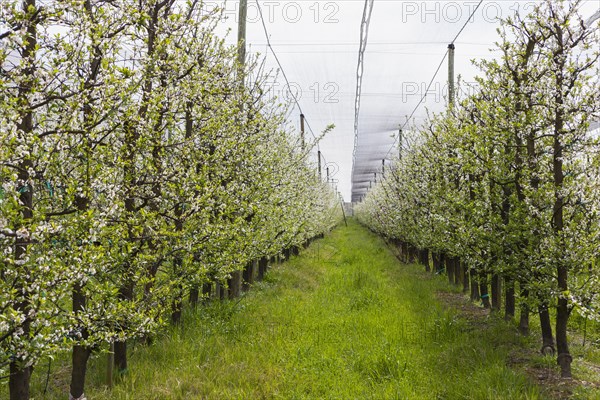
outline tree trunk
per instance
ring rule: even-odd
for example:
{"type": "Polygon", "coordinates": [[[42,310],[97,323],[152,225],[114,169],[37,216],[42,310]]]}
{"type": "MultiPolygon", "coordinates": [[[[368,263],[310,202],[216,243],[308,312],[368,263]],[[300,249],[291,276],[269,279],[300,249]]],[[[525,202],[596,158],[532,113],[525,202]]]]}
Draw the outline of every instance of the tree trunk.
{"type": "MultiPolygon", "coordinates": [[[[557,329],[557,343],[558,353],[557,362],[561,369],[561,377],[566,378],[571,378],[572,376],[571,369],[572,357],[569,350],[566,330],[567,332],[567,319],[562,313],[566,311],[561,311],[560,317],[557,311],[557,321],[556,325],[557,329]]],[[[560,305],[558,306],[561,307],[567,308],[566,303],[564,306],[560,305]]],[[[563,299],[560,299],[559,302],[567,302],[563,299]]]]}
{"type": "Polygon", "coordinates": [[[173,301],[172,305],[171,322],[173,325],[177,325],[181,323],[182,310],[180,301],[173,301]]]}
{"type": "MultiPolygon", "coordinates": [[[[568,292],[568,269],[563,261],[559,261],[557,268],[557,279],[559,295],[556,313],[556,339],[558,355],[557,361],[561,369],[561,377],[566,378],[571,378],[571,365],[572,359],[568,344],[567,331],[567,327],[569,315],[568,303],[564,293],[568,292]]],[[[563,149],[560,139],[563,127],[562,115],[559,114],[556,118],[554,138],[554,159],[553,163],[554,171],[555,197],[554,210],[554,230],[557,237],[561,236],[564,226],[564,203],[563,196],[560,191],[562,189],[564,177],[563,168],[563,149]]],[[[562,99],[557,99],[557,104],[562,104],[562,99]]]]}
{"type": "Polygon", "coordinates": [[[262,281],[267,271],[268,265],[268,259],[267,257],[263,257],[259,260],[258,271],[257,280],[262,281]]]}
{"type": "MultiPolygon", "coordinates": [[[[560,293],[557,305],[556,324],[556,340],[558,356],[557,361],[561,369],[561,377],[566,378],[572,378],[571,365],[572,359],[568,344],[567,331],[567,327],[569,315],[568,305],[566,297],[560,293]]],[[[567,269],[563,266],[558,266],[558,287],[560,292],[567,292],[567,269]]]]}
{"type": "MultiPolygon", "coordinates": [[[[79,345],[74,345],[72,351],[72,365],[70,389],[71,396],[76,399],[80,398],[84,393],[87,364],[91,352],[89,348],[79,345]]],[[[75,285],[72,294],[72,309],[76,315],[85,309],[86,305],[86,297],[82,289],[81,285],[75,285]]],[[[80,333],[83,340],[88,339],[88,333],[86,329],[82,329],[80,333]]]]}
{"type": "Polygon", "coordinates": [[[470,270],[470,276],[471,296],[471,301],[478,301],[480,298],[479,284],[478,283],[477,274],[474,269],[470,270]]]}
{"type": "MultiPolygon", "coordinates": [[[[87,363],[92,352],[91,348],[77,344],[72,348],[72,366],[70,388],[70,394],[75,400],[84,397],[85,383],[87,368],[87,363]]],[[[85,157],[87,169],[83,185],[82,195],[79,194],[75,196],[75,204],[79,212],[83,213],[89,210],[90,197],[93,189],[91,187],[91,178],[89,170],[90,162],[93,158],[93,147],[92,140],[88,137],[83,140],[85,157]]],[[[83,129],[86,133],[92,130],[95,123],[94,118],[94,96],[91,92],[87,92],[83,104],[83,129]]],[[[92,85],[97,83],[99,73],[100,73],[103,54],[98,46],[95,46],[90,58],[90,67],[87,78],[88,82],[92,85]]],[[[84,284],[80,282],[74,285],[72,295],[72,309],[75,315],[77,315],[86,309],[87,298],[83,290],[84,284]]],[[[89,17],[93,17],[94,12],[91,2],[87,1],[85,4],[85,9],[89,17]]],[[[89,338],[89,333],[87,329],[81,327],[81,339],[85,340],[89,338]]],[[[97,35],[97,26],[90,30],[90,37],[97,35]]]]}
{"type": "Polygon", "coordinates": [[[431,269],[429,263],[429,251],[426,249],[424,249],[420,251],[420,262],[425,268],[426,272],[430,272],[431,269]]]}
{"type": "Polygon", "coordinates": [[[222,291],[221,295],[223,300],[233,298],[232,293],[233,278],[230,277],[222,287],[222,291]]]}
{"type": "Polygon", "coordinates": [[[31,367],[26,368],[22,369],[16,362],[11,362],[9,370],[10,374],[9,383],[10,400],[29,400],[29,393],[31,373],[31,367]]]}
{"type": "MultiPolygon", "coordinates": [[[[554,203],[553,208],[553,229],[557,239],[563,234],[564,224],[564,200],[562,191],[564,183],[564,171],[563,167],[564,147],[562,140],[565,126],[564,89],[566,68],[564,55],[565,47],[560,47],[560,51],[556,53],[553,59],[558,72],[555,76],[556,80],[555,84],[558,90],[554,98],[555,104],[554,111],[553,148],[554,203]]],[[[557,266],[557,280],[559,297],[557,302],[556,319],[556,339],[558,355],[557,361],[561,369],[561,377],[566,378],[571,378],[571,364],[572,358],[569,350],[567,334],[567,327],[569,315],[568,303],[565,295],[568,291],[568,266],[560,259],[557,266]]],[[[563,46],[563,30],[557,29],[556,33],[558,43],[563,46]]],[[[561,249],[563,255],[565,250],[563,245],[561,249]]]]}
{"type": "Polygon", "coordinates": [[[403,247],[402,241],[398,240],[395,240],[394,243],[396,244],[396,248],[398,252],[398,255],[397,257],[402,263],[403,259],[403,250],[402,245],[403,247]]]}
{"type": "Polygon", "coordinates": [[[194,285],[190,290],[189,297],[189,302],[192,307],[192,308],[196,308],[198,304],[199,300],[199,290],[198,285],[194,285]]]}
{"type": "Polygon", "coordinates": [[[545,355],[554,355],[555,353],[554,341],[550,317],[547,305],[545,304],[541,304],[538,309],[539,313],[540,322],[542,337],[542,343],[541,353],[545,355]]]}
{"type": "Polygon", "coordinates": [[[482,303],[485,309],[487,309],[491,308],[490,300],[489,295],[488,289],[487,280],[485,276],[480,275],[480,295],[482,303]]]}
{"type": "Polygon", "coordinates": [[[215,285],[215,297],[220,300],[221,300],[225,299],[226,295],[226,291],[223,284],[220,282],[216,282],[215,285]]]}
{"type": "MultiPolygon", "coordinates": [[[[182,310],[183,305],[184,293],[183,287],[181,283],[177,283],[173,289],[174,290],[171,307],[172,308],[171,319],[172,324],[177,325],[181,322],[182,310]]],[[[181,279],[183,273],[182,270],[183,260],[177,255],[173,261],[173,276],[181,279]]],[[[179,219],[176,224],[176,231],[181,232],[183,229],[183,225],[179,219]]],[[[177,207],[177,211],[181,209],[181,207],[177,207]]],[[[181,214],[177,213],[179,218],[181,214]]]]}
{"type": "Polygon", "coordinates": [[[520,312],[519,331],[521,334],[525,336],[529,334],[529,307],[526,302],[529,296],[529,290],[525,289],[521,289],[521,297],[525,300],[521,306],[520,312]]]}
{"type": "Polygon", "coordinates": [[[242,273],[242,271],[238,270],[232,272],[230,280],[229,291],[229,298],[231,299],[239,297],[241,293],[242,273]]]}
{"type": "MultiPolygon", "coordinates": [[[[124,374],[127,370],[127,346],[126,341],[115,341],[114,345],[115,353],[114,358],[115,362],[115,366],[119,374],[124,374]]],[[[122,301],[131,301],[133,298],[133,291],[134,286],[133,282],[126,282],[119,290],[119,299],[122,301]]],[[[127,267],[126,270],[130,270],[127,267]]]]}
{"type": "Polygon", "coordinates": [[[403,241],[401,244],[401,256],[403,260],[405,263],[409,263],[409,254],[408,243],[407,243],[403,241]]]}
{"type": "MultiPolygon", "coordinates": [[[[26,30],[21,51],[21,59],[28,65],[24,68],[22,80],[18,86],[18,101],[22,104],[19,117],[18,127],[25,135],[32,134],[34,129],[33,114],[30,105],[29,97],[32,93],[35,80],[35,63],[37,43],[37,22],[33,20],[37,8],[35,0],[26,0],[22,2],[24,16],[31,16],[29,20],[23,20],[23,26],[26,30]]],[[[22,221],[27,228],[33,216],[34,205],[33,196],[34,187],[31,183],[29,171],[33,170],[33,162],[28,156],[24,156],[24,160],[19,163],[18,174],[18,180],[22,186],[19,190],[19,197],[22,221]]],[[[31,367],[23,367],[22,362],[16,354],[9,365],[9,384],[10,400],[25,400],[29,399],[31,367]]],[[[17,237],[15,241],[15,260],[24,261],[27,257],[27,250],[30,239],[23,237],[17,237]]],[[[16,304],[16,310],[28,316],[31,306],[29,301],[25,300],[16,304]]],[[[19,283],[13,289],[17,292],[22,293],[24,299],[29,298],[27,284],[23,286],[19,283]]],[[[31,326],[28,318],[21,325],[23,332],[21,337],[28,338],[31,326]]],[[[26,269],[18,272],[28,275],[30,271],[26,269]]]]}
{"type": "Polygon", "coordinates": [[[443,255],[440,253],[433,253],[433,261],[434,269],[436,274],[441,274],[443,271],[443,255]]]}
{"type": "Polygon", "coordinates": [[[202,300],[203,302],[207,302],[210,299],[212,290],[212,283],[210,282],[205,282],[202,286],[202,300]]]}
{"type": "Polygon", "coordinates": [[[499,312],[501,308],[501,280],[497,273],[493,273],[491,279],[492,302],[492,312],[499,312]]]}
{"type": "Polygon", "coordinates": [[[418,263],[418,249],[414,246],[411,245],[410,248],[410,263],[413,264],[414,264],[418,263]]]}
{"type": "Polygon", "coordinates": [[[171,320],[172,324],[176,325],[180,324],[181,321],[183,301],[183,289],[180,284],[175,287],[175,293],[172,302],[172,306],[171,320]]]}
{"type": "Polygon", "coordinates": [[[461,285],[464,278],[461,276],[462,272],[460,263],[460,259],[457,257],[453,257],[453,262],[452,262],[454,269],[454,282],[455,286],[459,286],[461,285]]]}
{"type": "Polygon", "coordinates": [[[465,293],[465,294],[469,292],[469,273],[465,264],[465,263],[458,260],[459,264],[460,262],[462,276],[463,280],[462,282],[463,286],[463,293],[465,293]]]}
{"type": "Polygon", "coordinates": [[[252,260],[251,262],[247,263],[243,271],[242,276],[243,274],[242,290],[244,291],[248,291],[253,283],[254,277],[254,268],[255,264],[252,260]]]}
{"type": "Polygon", "coordinates": [[[505,312],[504,319],[508,321],[513,320],[515,313],[515,291],[514,280],[510,278],[506,278],[505,283],[505,312]]]}
{"type": "Polygon", "coordinates": [[[454,268],[453,261],[452,257],[446,256],[447,255],[442,255],[443,262],[445,266],[446,271],[448,280],[451,285],[454,284],[454,268]]]}
{"type": "Polygon", "coordinates": [[[76,399],[80,398],[84,392],[87,364],[91,351],[87,347],[77,345],[73,347],[72,356],[72,369],[70,391],[71,396],[76,399]]]}
{"type": "Polygon", "coordinates": [[[123,374],[127,372],[127,345],[126,341],[114,341],[114,364],[116,369],[119,374],[123,374]]]}

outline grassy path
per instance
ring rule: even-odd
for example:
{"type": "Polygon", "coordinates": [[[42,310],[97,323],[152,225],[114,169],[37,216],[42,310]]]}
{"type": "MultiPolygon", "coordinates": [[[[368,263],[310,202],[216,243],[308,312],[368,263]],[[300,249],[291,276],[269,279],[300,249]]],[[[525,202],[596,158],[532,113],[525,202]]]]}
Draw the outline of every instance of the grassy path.
{"type": "Polygon", "coordinates": [[[94,359],[91,366],[89,399],[445,399],[495,399],[540,398],[525,376],[505,367],[509,349],[498,344],[512,340],[501,332],[493,332],[503,337],[496,341],[475,330],[451,312],[445,311],[434,294],[446,287],[442,279],[425,275],[418,266],[402,266],[382,241],[351,220],[349,227],[340,228],[285,264],[270,271],[267,279],[238,301],[213,304],[185,316],[184,330],[175,328],[149,348],[137,347],[133,352],[129,374],[110,392],[102,389],[101,380],[105,356],[94,359]]]}

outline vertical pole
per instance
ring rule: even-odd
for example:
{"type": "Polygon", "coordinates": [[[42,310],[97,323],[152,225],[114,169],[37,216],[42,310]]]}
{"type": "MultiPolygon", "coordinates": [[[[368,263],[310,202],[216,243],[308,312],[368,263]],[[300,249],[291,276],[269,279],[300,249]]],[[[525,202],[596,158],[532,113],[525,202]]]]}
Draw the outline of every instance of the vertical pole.
{"type": "Polygon", "coordinates": [[[305,149],[305,118],[304,114],[300,114],[300,116],[301,144],[302,151],[306,150],[305,149]]]}
{"type": "Polygon", "coordinates": [[[403,158],[402,157],[403,138],[403,131],[401,127],[399,130],[399,146],[398,144],[399,159],[403,158]]]}
{"type": "Polygon", "coordinates": [[[377,184],[377,174],[378,173],[374,172],[374,183],[377,184]]]}
{"type": "Polygon", "coordinates": [[[246,48],[246,33],[247,11],[247,0],[240,0],[240,4],[238,26],[238,62],[241,66],[245,64],[246,48]]]}
{"type": "Polygon", "coordinates": [[[342,200],[340,200],[340,204],[343,215],[344,222],[346,227],[348,226],[345,212],[344,205],[342,200]]]}
{"type": "Polygon", "coordinates": [[[113,384],[113,379],[114,357],[114,342],[110,341],[109,347],[109,351],[107,355],[106,381],[106,386],[107,384],[108,388],[112,388],[113,384]]]}
{"type": "Polygon", "coordinates": [[[326,170],[327,183],[331,182],[330,181],[329,168],[330,167],[327,167],[326,170]]]}
{"type": "MultiPolygon", "coordinates": [[[[238,70],[237,72],[238,83],[242,89],[245,81],[244,77],[245,71],[246,47],[246,33],[247,11],[247,0],[240,0],[239,6],[238,25],[238,51],[237,60],[238,64],[237,66],[238,70]]],[[[242,100],[239,105],[240,109],[240,117],[244,114],[244,103],[242,100]]],[[[239,117],[235,117],[238,124],[243,125],[239,118],[239,117]]]]}
{"type": "Polygon", "coordinates": [[[448,45],[448,87],[449,109],[451,110],[453,109],[455,98],[455,93],[454,70],[455,45],[452,43],[448,45]]]}
{"type": "Polygon", "coordinates": [[[382,179],[385,178],[385,159],[382,159],[382,179]]]}
{"type": "Polygon", "coordinates": [[[323,181],[322,180],[322,176],[321,159],[321,152],[322,151],[318,150],[318,170],[319,182],[323,181]]]}

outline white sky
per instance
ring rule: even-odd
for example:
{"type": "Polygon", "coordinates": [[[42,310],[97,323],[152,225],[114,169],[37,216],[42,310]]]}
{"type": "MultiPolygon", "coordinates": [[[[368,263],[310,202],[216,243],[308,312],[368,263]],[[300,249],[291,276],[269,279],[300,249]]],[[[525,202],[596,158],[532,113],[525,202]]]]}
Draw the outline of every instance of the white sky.
{"type": "MultiPolygon", "coordinates": [[[[317,135],[331,122],[337,126],[319,145],[339,190],[348,202],[351,196],[352,155],[354,144],[354,106],[360,27],[364,4],[364,0],[273,0],[259,0],[271,42],[291,84],[298,92],[298,100],[310,125],[317,135]]],[[[417,104],[451,42],[479,1],[421,1],[375,0],[365,56],[360,113],[356,173],[355,180],[364,180],[363,187],[367,187],[375,172],[381,171],[382,159],[396,156],[398,149],[393,148],[399,125],[404,123],[417,104]]],[[[477,71],[469,61],[474,58],[493,57],[489,50],[497,39],[498,18],[512,15],[517,8],[524,15],[533,6],[533,1],[506,0],[483,2],[456,42],[455,74],[470,83],[477,71]]],[[[265,54],[267,68],[277,70],[277,63],[267,48],[265,36],[255,0],[248,0],[247,42],[249,51],[265,54]]],[[[414,115],[414,121],[418,123],[426,114],[426,110],[439,111],[445,107],[448,70],[445,62],[424,102],[414,115]]],[[[239,2],[230,0],[226,4],[225,19],[219,29],[232,29],[228,40],[234,44],[237,39],[237,13],[239,2]]],[[[600,0],[587,0],[582,9],[584,15],[591,15],[600,8],[600,0]]],[[[286,85],[281,75],[273,90],[279,94],[286,85]]],[[[299,112],[296,108],[290,116],[299,127],[299,112]]]]}

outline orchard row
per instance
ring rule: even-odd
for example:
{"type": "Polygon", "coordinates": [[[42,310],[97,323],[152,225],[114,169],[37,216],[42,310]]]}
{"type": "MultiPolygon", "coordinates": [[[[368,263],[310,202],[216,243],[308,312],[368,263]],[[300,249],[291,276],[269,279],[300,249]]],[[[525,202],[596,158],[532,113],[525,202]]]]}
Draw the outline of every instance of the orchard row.
{"type": "Polygon", "coordinates": [[[108,342],[114,345],[116,368],[121,372],[127,369],[127,340],[150,340],[168,321],[179,322],[184,299],[189,295],[193,301],[213,283],[235,295],[239,290],[243,269],[251,280],[248,268],[260,260],[262,274],[267,259],[297,247],[330,229],[342,215],[338,195],[322,180],[308,156],[316,142],[305,143],[291,131],[286,106],[265,97],[267,75],[256,58],[240,65],[235,47],[227,46],[214,33],[220,15],[207,15],[200,2],[171,0],[51,1],[38,6],[36,0],[2,2],[0,18],[0,380],[9,385],[11,399],[28,399],[31,372],[40,359],[72,350],[71,398],[83,398],[87,362],[92,350],[108,342]]]}
{"type": "Polygon", "coordinates": [[[530,15],[505,19],[502,23],[496,48],[497,59],[475,62],[480,70],[476,91],[450,106],[447,112],[433,116],[415,133],[383,181],[378,184],[354,210],[364,225],[396,241],[408,254],[413,254],[429,267],[431,253],[436,270],[446,269],[451,279],[468,289],[469,275],[473,297],[482,300],[484,305],[499,311],[503,302],[506,319],[511,320],[519,309],[521,332],[529,330],[529,315],[533,310],[539,314],[545,353],[556,353],[563,376],[571,376],[571,360],[567,331],[568,320],[573,313],[596,320],[600,320],[600,151],[599,135],[590,126],[600,119],[600,100],[599,61],[600,25],[587,23],[577,10],[579,2],[558,2],[547,0],[540,3],[530,15]]]}

